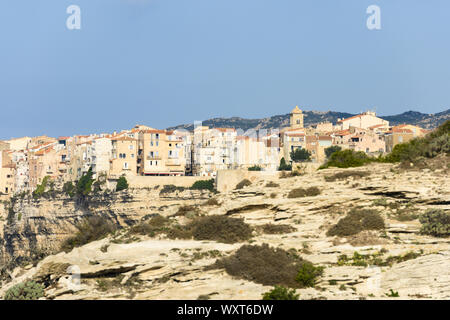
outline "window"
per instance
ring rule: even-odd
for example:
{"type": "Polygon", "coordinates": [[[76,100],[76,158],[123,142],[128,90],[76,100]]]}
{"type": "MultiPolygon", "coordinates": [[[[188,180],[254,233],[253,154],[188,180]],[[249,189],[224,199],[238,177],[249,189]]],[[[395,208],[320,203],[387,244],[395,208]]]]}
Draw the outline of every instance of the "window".
{"type": "Polygon", "coordinates": [[[300,120],[296,120],[296,123],[299,124],[300,124],[300,120]]]}
{"type": "Polygon", "coordinates": [[[131,154],[131,158],[134,158],[134,154],[131,154]]]}
{"type": "Polygon", "coordinates": [[[152,161],[149,161],[149,165],[152,166],[153,165],[152,161]]]}
{"type": "Polygon", "coordinates": [[[128,169],[128,163],[126,162],[124,162],[123,167],[123,169],[128,169]]]}
{"type": "Polygon", "coordinates": [[[402,143],[403,141],[403,136],[399,136],[398,139],[399,143],[402,143]]]}
{"type": "Polygon", "coordinates": [[[156,146],[159,146],[159,141],[156,141],[156,146]]]}
{"type": "Polygon", "coordinates": [[[158,166],[158,161],[155,161],[155,165],[158,166]]]}
{"type": "Polygon", "coordinates": [[[150,141],[150,146],[153,146],[153,141],[150,141]]]}
{"type": "Polygon", "coordinates": [[[129,145],[129,150],[133,150],[133,145],[129,145]]]}

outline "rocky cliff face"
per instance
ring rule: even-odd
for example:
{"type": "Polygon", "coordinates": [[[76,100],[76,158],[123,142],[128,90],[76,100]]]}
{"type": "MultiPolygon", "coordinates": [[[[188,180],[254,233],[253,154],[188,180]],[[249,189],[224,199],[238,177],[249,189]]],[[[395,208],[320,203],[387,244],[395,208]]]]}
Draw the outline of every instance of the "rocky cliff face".
{"type": "Polygon", "coordinates": [[[164,210],[169,210],[178,201],[185,199],[195,200],[208,198],[208,192],[195,191],[191,190],[179,191],[160,196],[159,189],[131,189],[120,192],[104,193],[94,195],[83,201],[76,201],[63,194],[57,194],[50,198],[44,198],[34,199],[30,196],[18,199],[14,199],[0,208],[0,216],[2,220],[0,226],[1,243],[0,256],[3,265],[13,262],[20,264],[32,258],[38,258],[48,254],[58,252],[62,242],[77,231],[76,225],[85,218],[94,215],[103,217],[120,227],[126,227],[136,223],[144,216],[164,210]]]}
{"type": "Polygon", "coordinates": [[[5,256],[20,256],[33,246],[57,248],[57,243],[75,231],[74,224],[84,216],[93,213],[107,216],[118,224],[125,227],[119,235],[112,235],[77,248],[46,257],[35,265],[18,267],[11,272],[11,279],[0,287],[0,297],[15,284],[32,279],[44,283],[46,287],[43,299],[257,299],[273,287],[232,276],[223,269],[209,268],[218,258],[231,256],[245,244],[257,245],[266,244],[273,248],[284,249],[325,268],[315,287],[297,289],[301,299],[394,299],[397,293],[401,299],[450,299],[449,273],[450,255],[450,242],[448,238],[438,238],[418,233],[421,227],[418,217],[429,209],[450,210],[449,167],[447,163],[433,169],[404,170],[396,166],[378,163],[359,168],[345,169],[327,169],[300,176],[282,178],[268,177],[253,180],[250,186],[213,195],[207,192],[179,191],[160,196],[158,190],[131,190],[113,195],[110,199],[98,199],[86,211],[67,199],[62,199],[17,202],[16,212],[22,212],[22,218],[3,229],[5,256]],[[170,220],[174,225],[184,225],[192,219],[186,205],[195,205],[198,209],[197,216],[220,216],[240,218],[254,229],[250,239],[223,243],[218,241],[172,238],[164,232],[125,237],[128,226],[144,219],[146,215],[157,213],[170,220]],[[384,220],[386,226],[381,230],[364,231],[348,236],[328,236],[327,231],[354,208],[377,210],[384,220]],[[311,194],[300,197],[291,197],[293,189],[319,187],[320,194],[311,194]],[[279,232],[263,231],[266,224],[280,226],[279,232]],[[216,201],[206,201],[213,196],[216,201]]]}

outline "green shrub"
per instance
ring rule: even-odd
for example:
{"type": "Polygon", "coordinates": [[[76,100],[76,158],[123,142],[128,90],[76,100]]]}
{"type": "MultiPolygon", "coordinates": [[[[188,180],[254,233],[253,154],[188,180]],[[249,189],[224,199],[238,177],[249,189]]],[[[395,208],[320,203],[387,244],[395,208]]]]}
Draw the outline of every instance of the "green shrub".
{"type": "Polygon", "coordinates": [[[292,161],[295,162],[302,162],[309,161],[311,156],[311,153],[307,150],[302,148],[298,148],[290,152],[290,156],[292,161]]]}
{"type": "Polygon", "coordinates": [[[278,171],[288,171],[292,170],[292,166],[287,164],[284,157],[282,157],[280,161],[280,164],[278,168],[278,171]]]}
{"type": "Polygon", "coordinates": [[[383,219],[376,210],[366,209],[352,209],[347,215],[347,216],[339,220],[337,224],[330,228],[327,233],[328,236],[348,236],[356,234],[364,230],[377,230],[384,229],[385,225],[383,219]]]}
{"type": "Polygon", "coordinates": [[[70,181],[66,182],[65,182],[63,186],[63,192],[67,194],[69,197],[73,197],[75,194],[75,188],[74,184],[70,181]]]}
{"type": "Polygon", "coordinates": [[[211,180],[201,180],[197,181],[192,185],[190,189],[199,190],[207,190],[214,191],[215,189],[215,183],[214,179],[209,179],[211,180]]]}
{"type": "Polygon", "coordinates": [[[77,195],[82,197],[87,195],[91,192],[92,188],[92,185],[94,181],[93,176],[92,168],[88,168],[90,169],[85,173],[84,172],[82,176],[80,179],[77,183],[76,188],[76,193],[77,195]]]}
{"type": "Polygon", "coordinates": [[[324,149],[325,154],[328,159],[333,153],[334,153],[338,151],[340,151],[343,149],[339,146],[334,145],[324,149]]]}
{"type": "Polygon", "coordinates": [[[302,264],[295,279],[300,285],[302,287],[314,287],[317,281],[317,278],[321,276],[323,273],[324,268],[320,266],[318,267],[314,266],[312,263],[308,262],[302,264]]]}
{"type": "Polygon", "coordinates": [[[250,186],[252,184],[250,180],[246,179],[243,180],[237,184],[235,188],[236,190],[241,189],[242,189],[247,186],[250,186]]]}
{"type": "Polygon", "coordinates": [[[121,191],[127,189],[129,186],[126,177],[122,176],[117,180],[116,191],[121,191]]]}
{"type": "Polygon", "coordinates": [[[374,160],[370,158],[363,152],[361,151],[356,152],[347,148],[346,150],[337,151],[332,154],[329,159],[325,165],[321,166],[321,168],[336,167],[342,168],[357,167],[362,166],[374,160]]]}
{"type": "Polygon", "coordinates": [[[262,171],[262,168],[259,166],[255,165],[253,166],[248,168],[248,171],[262,171]]]}
{"type": "Polygon", "coordinates": [[[33,192],[33,197],[36,199],[40,197],[44,194],[47,187],[48,182],[49,183],[50,178],[49,176],[45,176],[42,181],[41,184],[37,185],[36,189],[33,192]]]}
{"type": "Polygon", "coordinates": [[[310,187],[305,189],[303,188],[297,188],[290,191],[287,197],[290,198],[306,197],[311,196],[316,196],[320,194],[321,192],[319,188],[317,187],[310,187]]]}
{"type": "Polygon", "coordinates": [[[275,286],[273,289],[263,294],[263,300],[299,300],[299,294],[296,294],[296,290],[294,289],[289,289],[285,287],[281,286],[275,286]]]}
{"type": "Polygon", "coordinates": [[[78,247],[88,243],[94,241],[101,239],[117,230],[116,226],[105,218],[98,216],[92,216],[87,218],[86,218],[80,223],[76,226],[78,230],[74,236],[69,238],[64,241],[61,247],[62,250],[67,252],[71,250],[75,247],[78,247]]]}
{"type": "Polygon", "coordinates": [[[450,236],[450,214],[440,209],[429,209],[423,214],[419,217],[419,221],[422,223],[421,232],[422,234],[431,235],[437,237],[446,237],[450,236]]]}
{"type": "Polygon", "coordinates": [[[386,162],[415,162],[422,157],[433,158],[440,154],[450,154],[450,120],[447,120],[435,130],[422,138],[415,138],[405,143],[396,145],[390,154],[379,160],[386,162]]]}
{"type": "Polygon", "coordinates": [[[16,285],[11,288],[5,293],[4,300],[36,300],[44,296],[44,286],[34,281],[27,281],[16,285]]]}
{"type": "Polygon", "coordinates": [[[393,289],[390,289],[390,292],[385,294],[387,295],[385,296],[392,297],[399,297],[399,293],[397,291],[393,291],[393,289]]]}

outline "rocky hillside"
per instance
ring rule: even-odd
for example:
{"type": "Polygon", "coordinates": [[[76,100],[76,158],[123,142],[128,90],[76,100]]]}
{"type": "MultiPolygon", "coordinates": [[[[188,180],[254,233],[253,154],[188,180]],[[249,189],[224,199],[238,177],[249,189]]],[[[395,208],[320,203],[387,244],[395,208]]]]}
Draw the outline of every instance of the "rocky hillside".
{"type": "MultiPolygon", "coordinates": [[[[289,114],[283,114],[261,119],[246,119],[238,117],[226,118],[216,118],[203,121],[203,125],[215,128],[224,127],[235,128],[239,128],[245,131],[249,129],[267,129],[284,127],[289,125],[289,114]]],[[[434,114],[428,114],[412,111],[405,112],[401,114],[389,116],[379,116],[382,118],[389,121],[391,125],[396,125],[405,123],[417,125],[424,128],[429,129],[435,128],[450,118],[450,109],[448,110],[434,114]]],[[[309,126],[317,123],[326,121],[336,123],[339,118],[345,118],[353,116],[354,114],[330,111],[325,112],[311,111],[304,111],[304,118],[305,126],[309,126]]],[[[193,124],[183,124],[167,129],[178,129],[193,130],[193,124]]]]}
{"type": "MultiPolygon", "coordinates": [[[[405,170],[393,165],[377,163],[355,169],[327,169],[301,176],[257,179],[242,184],[243,188],[224,193],[177,190],[162,194],[156,189],[127,190],[115,195],[104,203],[91,204],[89,213],[105,216],[124,228],[104,238],[64,252],[48,256],[37,263],[17,267],[4,278],[0,291],[2,297],[10,287],[31,279],[45,285],[43,299],[258,299],[276,283],[287,283],[297,289],[300,299],[397,299],[450,299],[450,239],[418,233],[422,226],[420,219],[430,208],[449,212],[450,194],[448,158],[436,159],[433,169],[405,170]],[[289,261],[311,262],[315,267],[324,267],[323,272],[311,286],[294,282],[289,261]],[[352,219],[352,228],[348,229],[345,223],[352,219]],[[353,219],[361,214],[362,221],[353,219]],[[274,267],[278,272],[269,272],[274,267]]],[[[26,255],[29,248],[49,246],[56,250],[58,242],[74,233],[73,224],[88,213],[66,199],[17,202],[14,210],[23,214],[19,220],[17,215],[4,231],[4,249],[8,255],[26,255]]]]}

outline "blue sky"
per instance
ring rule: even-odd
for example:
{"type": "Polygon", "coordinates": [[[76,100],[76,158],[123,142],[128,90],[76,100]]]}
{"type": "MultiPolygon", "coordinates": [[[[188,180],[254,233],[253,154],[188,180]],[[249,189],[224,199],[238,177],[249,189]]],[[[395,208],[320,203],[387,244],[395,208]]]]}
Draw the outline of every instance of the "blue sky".
{"type": "Polygon", "coordinates": [[[1,115],[0,138],[45,134],[53,136],[113,131],[132,127],[137,123],[159,128],[211,118],[236,116],[258,118],[287,113],[296,105],[306,110],[331,110],[355,113],[374,107],[380,115],[388,115],[410,110],[433,113],[448,109],[450,104],[450,0],[341,0],[72,0],[2,0],[0,4],[0,101],[1,115]],[[381,7],[381,30],[369,31],[366,26],[366,9],[371,3],[381,7]],[[66,9],[71,3],[81,7],[81,30],[67,30],[66,25],[66,9]]]}

